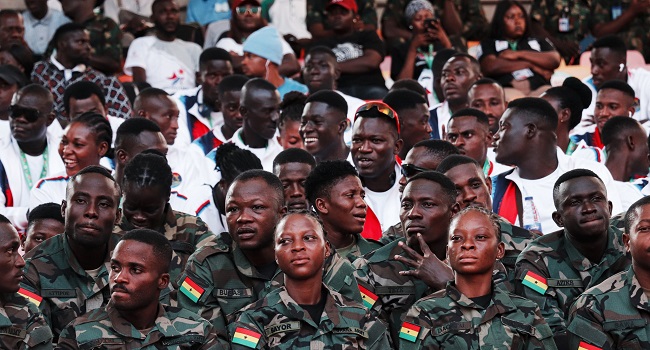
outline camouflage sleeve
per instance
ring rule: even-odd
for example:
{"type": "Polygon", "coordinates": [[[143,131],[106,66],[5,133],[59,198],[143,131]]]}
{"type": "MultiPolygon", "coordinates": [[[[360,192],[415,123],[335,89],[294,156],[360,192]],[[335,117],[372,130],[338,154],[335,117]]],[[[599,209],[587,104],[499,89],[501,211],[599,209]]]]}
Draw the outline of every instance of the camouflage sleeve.
{"type": "Polygon", "coordinates": [[[358,5],[359,9],[359,14],[364,24],[368,24],[372,25],[377,26],[377,13],[375,7],[375,0],[357,0],[358,5]]]}
{"type": "Polygon", "coordinates": [[[216,236],[208,227],[206,223],[199,217],[197,215],[196,220],[196,224],[197,226],[195,234],[195,240],[194,244],[197,249],[203,245],[208,242],[216,236]]]}
{"type": "Polygon", "coordinates": [[[552,350],[557,349],[554,338],[553,337],[553,333],[541,313],[540,309],[536,307],[534,312],[535,316],[534,320],[532,324],[535,330],[533,334],[527,343],[526,350],[552,350]]]}
{"type": "Polygon", "coordinates": [[[26,337],[24,341],[26,344],[28,350],[47,350],[52,349],[53,334],[49,326],[40,312],[36,312],[32,314],[26,331],[27,333],[26,337]]]}
{"type": "Polygon", "coordinates": [[[366,322],[365,327],[368,333],[368,339],[366,345],[366,349],[371,350],[378,350],[389,349],[390,345],[387,334],[388,334],[387,327],[381,320],[369,316],[368,317],[372,321],[366,322]]]}
{"type": "MultiPolygon", "coordinates": [[[[41,295],[40,280],[40,276],[39,272],[31,262],[31,260],[28,260],[23,270],[24,272],[24,278],[21,284],[21,288],[23,288],[35,294],[41,298],[40,302],[38,305],[39,310],[44,318],[47,324],[52,328],[51,317],[51,311],[49,305],[49,303],[42,299],[41,295]]],[[[47,275],[47,271],[45,271],[43,275],[47,275]]]]}
{"type": "Polygon", "coordinates": [[[226,338],[220,338],[215,328],[209,322],[205,322],[204,327],[205,342],[202,347],[199,348],[199,350],[211,350],[228,349],[229,347],[228,343],[226,338]]]}
{"type": "Polygon", "coordinates": [[[520,257],[515,270],[515,293],[528,299],[538,304],[542,315],[546,320],[549,326],[554,333],[563,333],[567,330],[564,318],[564,313],[559,306],[557,290],[544,284],[542,287],[532,287],[530,283],[524,279],[529,275],[536,275],[541,277],[545,282],[549,275],[548,271],[543,261],[543,258],[536,253],[530,250],[525,250],[520,257]]]}
{"type": "Polygon", "coordinates": [[[104,35],[104,39],[100,41],[102,45],[98,47],[95,47],[96,51],[94,52],[99,56],[107,56],[117,62],[120,62],[122,58],[122,46],[121,41],[122,37],[122,33],[119,27],[112,19],[108,18],[103,18],[103,31],[100,35],[104,35]]]}
{"type": "Polygon", "coordinates": [[[68,350],[79,349],[79,346],[76,340],[76,332],[73,325],[70,324],[64,328],[60,334],[58,342],[55,349],[68,350]]]}
{"type": "Polygon", "coordinates": [[[225,315],[223,314],[219,303],[213,292],[212,275],[206,261],[202,264],[195,260],[196,252],[188,260],[185,271],[178,279],[179,291],[177,295],[178,305],[180,307],[198,314],[212,323],[218,336],[222,339],[228,339],[225,315]],[[200,288],[200,293],[193,293],[187,290],[185,286],[194,284],[200,288]]]}
{"type": "Polygon", "coordinates": [[[254,319],[253,311],[244,311],[239,316],[236,322],[233,322],[228,325],[230,346],[231,350],[239,350],[237,349],[246,350],[251,348],[260,349],[264,349],[267,343],[267,341],[264,335],[263,326],[258,324],[254,319]]]}
{"type": "Polygon", "coordinates": [[[417,304],[412,306],[406,315],[403,319],[402,328],[398,341],[399,346],[397,347],[401,350],[414,350],[426,348],[427,349],[441,349],[441,346],[431,334],[431,323],[429,317],[428,312],[420,308],[417,304]]]}
{"type": "Polygon", "coordinates": [[[603,325],[605,321],[604,316],[600,309],[599,303],[596,302],[596,299],[588,295],[582,294],[571,307],[567,321],[567,333],[570,349],[577,349],[582,341],[602,349],[614,349],[613,340],[604,332],[603,325]]]}
{"type": "Polygon", "coordinates": [[[377,317],[382,320],[386,324],[390,323],[388,314],[383,311],[383,306],[382,299],[376,294],[374,278],[373,277],[373,273],[370,269],[367,260],[363,258],[357,258],[353,264],[356,269],[354,273],[361,295],[364,305],[372,317],[377,317]]]}
{"type": "Polygon", "coordinates": [[[485,16],[485,14],[479,0],[465,0],[463,5],[459,12],[461,19],[464,24],[463,29],[463,37],[468,40],[479,40],[484,37],[488,26],[488,22],[485,16]]]}
{"type": "Polygon", "coordinates": [[[545,26],[545,20],[548,15],[548,6],[546,0],[533,0],[531,7],[530,14],[530,18],[541,24],[543,26],[545,26]]]}
{"type": "Polygon", "coordinates": [[[612,5],[613,5],[612,1],[608,0],[602,0],[598,1],[592,1],[592,7],[589,26],[593,31],[593,28],[596,24],[601,23],[612,21],[611,10],[612,5]]]}

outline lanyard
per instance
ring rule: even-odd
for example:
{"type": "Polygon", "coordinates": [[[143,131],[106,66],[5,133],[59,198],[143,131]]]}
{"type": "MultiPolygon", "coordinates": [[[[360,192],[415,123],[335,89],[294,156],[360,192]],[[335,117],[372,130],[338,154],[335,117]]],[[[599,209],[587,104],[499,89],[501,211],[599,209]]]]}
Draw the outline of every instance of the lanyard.
{"type": "MultiPolygon", "coordinates": [[[[27,184],[30,189],[33,187],[33,180],[28,162],[24,153],[22,150],[20,150],[21,162],[23,172],[26,178],[27,184]]],[[[43,178],[47,175],[48,165],[48,149],[47,144],[43,153],[43,159],[44,163],[39,179],[43,178]]]]}
{"type": "Polygon", "coordinates": [[[418,47],[418,52],[422,53],[426,64],[429,69],[432,70],[432,66],[434,58],[433,44],[429,44],[428,47],[428,52],[424,52],[419,48],[418,47]]]}

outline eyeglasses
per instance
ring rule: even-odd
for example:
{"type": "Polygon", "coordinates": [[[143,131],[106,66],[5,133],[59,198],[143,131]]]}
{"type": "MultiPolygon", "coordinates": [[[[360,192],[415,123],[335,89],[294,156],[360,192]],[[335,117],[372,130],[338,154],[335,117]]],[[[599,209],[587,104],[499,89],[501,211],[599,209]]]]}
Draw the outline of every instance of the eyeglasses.
{"type": "Polygon", "coordinates": [[[37,121],[40,116],[40,111],[34,108],[23,107],[16,105],[11,105],[10,108],[10,118],[15,119],[20,117],[24,117],[27,122],[31,123],[37,121]]]}
{"type": "Polygon", "coordinates": [[[382,114],[395,121],[398,133],[400,132],[400,125],[398,116],[396,112],[390,107],[386,104],[380,101],[370,101],[363,105],[358,108],[355,114],[355,122],[358,117],[378,112],[382,114]]]}
{"type": "Polygon", "coordinates": [[[416,175],[416,174],[428,171],[432,171],[431,169],[427,169],[425,168],[419,167],[409,164],[402,164],[401,167],[401,172],[404,177],[409,178],[416,175]]]}
{"type": "Polygon", "coordinates": [[[237,6],[236,9],[237,14],[242,15],[246,14],[248,12],[253,15],[254,15],[260,12],[261,11],[261,7],[257,6],[237,6]]]}

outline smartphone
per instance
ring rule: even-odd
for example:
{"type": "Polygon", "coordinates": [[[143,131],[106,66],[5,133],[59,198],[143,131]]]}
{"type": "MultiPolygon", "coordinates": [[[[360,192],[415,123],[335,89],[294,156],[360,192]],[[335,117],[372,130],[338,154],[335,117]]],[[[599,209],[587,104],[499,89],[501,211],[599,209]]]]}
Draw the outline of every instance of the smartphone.
{"type": "Polygon", "coordinates": [[[434,28],[434,24],[437,20],[433,18],[429,18],[424,21],[424,24],[425,28],[434,28]]]}

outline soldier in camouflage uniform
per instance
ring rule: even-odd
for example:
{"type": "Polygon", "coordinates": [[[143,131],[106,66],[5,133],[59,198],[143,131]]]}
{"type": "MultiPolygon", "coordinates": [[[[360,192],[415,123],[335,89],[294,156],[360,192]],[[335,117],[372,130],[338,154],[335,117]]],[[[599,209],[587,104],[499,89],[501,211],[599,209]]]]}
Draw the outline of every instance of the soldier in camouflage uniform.
{"type": "Polygon", "coordinates": [[[170,241],[173,251],[170,272],[171,284],[174,289],[178,289],[177,280],[184,270],[188,259],[192,253],[214,235],[208,228],[204,221],[198,217],[173,210],[168,202],[172,184],[172,171],[164,157],[158,154],[146,153],[140,153],[127,163],[122,181],[123,197],[123,218],[120,224],[114,228],[114,233],[121,236],[126,232],[135,228],[147,228],[161,233],[170,241]]]}
{"type": "Polygon", "coordinates": [[[45,241],[25,255],[26,260],[25,275],[21,286],[32,296],[31,300],[39,307],[52,330],[55,343],[62,329],[71,321],[83,314],[106,305],[110,296],[108,276],[110,253],[119,239],[112,231],[114,226],[120,219],[121,213],[119,207],[120,189],[108,170],[100,166],[89,166],[78,172],[67,184],[66,197],[62,204],[65,220],[65,232],[45,241]]]}
{"type": "Polygon", "coordinates": [[[0,277],[0,348],[4,349],[21,350],[35,349],[42,350],[52,349],[52,332],[37,307],[27,300],[29,296],[25,291],[20,289],[20,281],[23,275],[22,270],[26,263],[19,254],[20,240],[19,235],[6,216],[0,215],[0,262],[0,271],[4,271],[0,277]]]}
{"type": "MultiPolygon", "coordinates": [[[[212,322],[222,339],[228,339],[226,326],[235,313],[263,297],[272,289],[280,285],[274,278],[279,278],[273,250],[273,232],[284,211],[283,189],[280,180],[272,174],[261,170],[249,170],[239,175],[233,182],[226,197],[226,214],[229,233],[222,233],[218,239],[210,240],[193,254],[188,261],[184,272],[178,280],[179,287],[185,282],[196,284],[193,294],[181,288],[178,297],[179,306],[195,312],[212,322]]],[[[361,299],[356,282],[351,273],[353,269],[348,262],[338,256],[325,271],[325,283],[348,297],[361,299]]]]}
{"type": "MultiPolygon", "coordinates": [[[[472,206],[481,207],[486,209],[492,211],[492,201],[490,196],[491,190],[491,182],[488,182],[485,176],[481,165],[475,160],[466,156],[458,155],[452,155],[444,159],[438,167],[437,170],[447,176],[456,186],[459,193],[457,201],[462,209],[472,206]]],[[[499,223],[501,240],[505,245],[505,254],[499,261],[504,265],[508,272],[507,280],[511,283],[514,282],[514,275],[515,265],[517,258],[523,249],[537,236],[529,231],[519,227],[514,226],[505,219],[500,217],[499,223]]]]}
{"type": "Polygon", "coordinates": [[[364,228],[367,206],[364,200],[364,189],[355,167],[346,160],[323,161],[314,168],[305,181],[305,189],[307,198],[323,223],[329,243],[333,245],[338,253],[352,262],[357,258],[381,247],[380,243],[373,240],[365,239],[361,234],[364,228]]]}
{"type": "Polygon", "coordinates": [[[74,320],[62,331],[57,348],[62,349],[118,348],[123,349],[220,349],[214,328],[208,321],[191,312],[171,306],[165,306],[159,303],[160,292],[165,289],[169,283],[169,270],[172,253],[171,245],[165,237],[150,229],[137,229],[127,232],[112,254],[110,278],[112,297],[106,307],[92,311],[74,320]]]}
{"type": "Polygon", "coordinates": [[[284,273],[284,286],[273,291],[267,296],[246,308],[233,324],[229,325],[231,337],[231,348],[236,349],[256,348],[265,349],[283,349],[346,348],[387,349],[389,346],[385,327],[382,322],[370,317],[361,303],[346,298],[325,286],[322,281],[323,269],[325,258],[331,253],[324,237],[323,227],[313,215],[305,213],[290,213],[279,222],[275,234],[275,252],[279,267],[284,273]]]}
{"type": "Polygon", "coordinates": [[[625,234],[623,238],[627,251],[631,253],[632,264],[627,270],[613,276],[598,285],[587,290],[578,298],[569,311],[567,328],[569,339],[570,349],[576,349],[580,346],[589,349],[650,349],[650,341],[648,334],[650,327],[647,321],[650,317],[650,305],[647,292],[650,288],[648,257],[648,242],[646,237],[650,218],[650,197],[645,197],[631,205],[625,217],[625,234]]]}
{"type": "Polygon", "coordinates": [[[424,172],[411,177],[403,191],[400,215],[400,219],[405,230],[406,236],[358,259],[353,263],[357,269],[356,276],[365,304],[373,317],[378,317],[390,326],[392,343],[396,345],[402,317],[417,300],[443,287],[447,281],[452,279],[451,270],[443,262],[446,258],[447,230],[453,214],[459,210],[456,201],[457,193],[454,184],[443,175],[435,172],[424,172]],[[406,252],[410,249],[418,251],[420,255],[434,258],[438,265],[427,273],[410,260],[411,255],[406,252]],[[427,283],[420,278],[440,278],[437,287],[430,288],[427,283]],[[422,248],[420,242],[425,242],[422,248]]]}
{"type": "Polygon", "coordinates": [[[650,18],[650,5],[648,0],[601,0],[592,2],[591,17],[591,29],[595,36],[600,38],[609,35],[617,35],[625,42],[628,48],[640,51],[643,55],[646,62],[650,62],[650,18]]]}
{"type": "Polygon", "coordinates": [[[623,245],[621,232],[609,226],[611,207],[603,182],[595,173],[584,169],[574,169],[559,177],[554,186],[553,197],[557,211],[553,215],[553,219],[563,230],[545,235],[535,240],[522,252],[517,261],[515,275],[515,292],[535,302],[540,306],[542,314],[555,334],[556,342],[560,348],[566,343],[566,315],[575,299],[587,289],[600,283],[611,276],[626,269],[630,262],[623,245]]]}
{"type": "Polygon", "coordinates": [[[567,64],[578,64],[581,51],[579,45],[581,41],[590,35],[590,27],[589,19],[591,15],[592,0],[534,0],[532,4],[530,14],[534,36],[539,37],[548,38],[561,54],[567,64]]]}
{"type": "Polygon", "coordinates": [[[455,216],[451,223],[447,249],[449,262],[455,273],[454,281],[449,282],[446,288],[418,301],[408,312],[401,326],[399,337],[399,349],[486,349],[490,348],[525,349],[556,349],[550,329],[541,315],[539,308],[535,303],[510,293],[503,291],[492,283],[492,271],[496,260],[504,255],[504,245],[498,236],[500,231],[498,225],[491,212],[483,208],[468,207],[455,216]]]}

